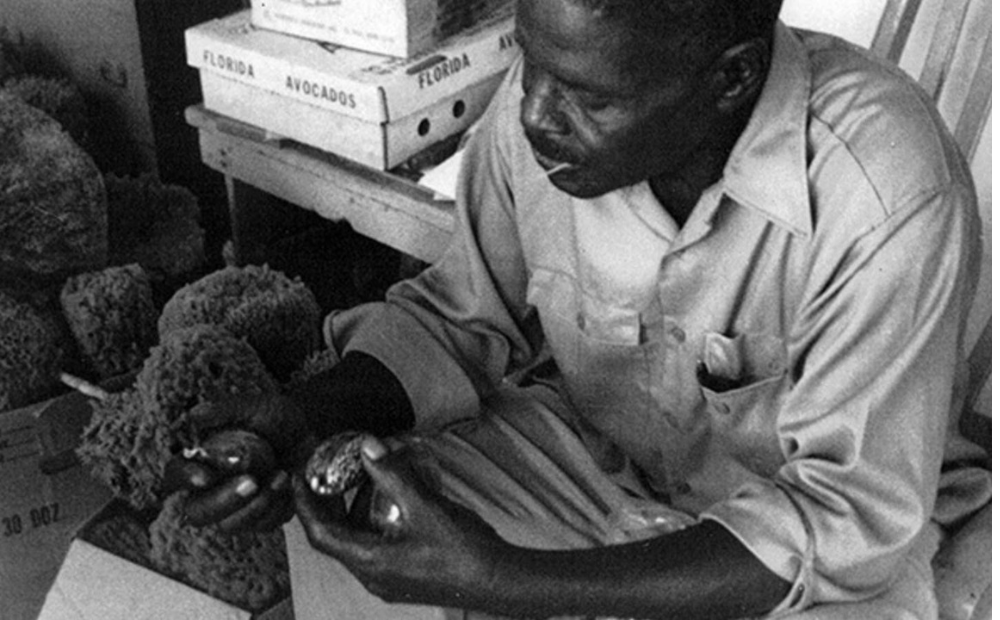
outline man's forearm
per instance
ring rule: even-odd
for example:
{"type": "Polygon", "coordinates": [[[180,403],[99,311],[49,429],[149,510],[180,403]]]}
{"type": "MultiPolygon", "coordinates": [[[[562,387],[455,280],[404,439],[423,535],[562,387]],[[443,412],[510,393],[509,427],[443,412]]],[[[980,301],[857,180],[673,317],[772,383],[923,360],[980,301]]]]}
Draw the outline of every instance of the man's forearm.
{"type": "Polygon", "coordinates": [[[519,617],[544,617],[575,614],[643,618],[738,618],[763,614],[777,606],[786,595],[790,585],[769,570],[725,528],[715,522],[706,522],[683,531],[643,541],[584,550],[554,551],[509,548],[496,566],[493,581],[479,592],[475,607],[482,607],[484,611],[519,617]]]}

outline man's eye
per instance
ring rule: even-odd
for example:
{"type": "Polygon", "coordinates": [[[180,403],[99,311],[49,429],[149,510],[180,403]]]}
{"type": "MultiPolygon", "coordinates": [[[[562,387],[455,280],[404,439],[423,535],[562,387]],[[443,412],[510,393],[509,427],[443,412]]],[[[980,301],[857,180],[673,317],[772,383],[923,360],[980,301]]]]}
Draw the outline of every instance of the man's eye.
{"type": "Polygon", "coordinates": [[[598,112],[603,111],[610,107],[613,103],[612,98],[606,96],[590,94],[585,94],[577,98],[578,102],[587,110],[593,112],[598,112]]]}
{"type": "Polygon", "coordinates": [[[614,97],[607,95],[584,91],[574,90],[572,93],[572,98],[574,102],[580,109],[590,113],[599,113],[604,112],[613,107],[616,102],[614,97]]]}

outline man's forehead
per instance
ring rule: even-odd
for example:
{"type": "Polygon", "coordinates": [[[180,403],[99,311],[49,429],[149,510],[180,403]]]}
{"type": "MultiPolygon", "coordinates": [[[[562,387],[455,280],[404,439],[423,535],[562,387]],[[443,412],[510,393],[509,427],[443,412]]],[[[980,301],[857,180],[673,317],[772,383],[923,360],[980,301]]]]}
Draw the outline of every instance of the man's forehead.
{"type": "Polygon", "coordinates": [[[566,72],[578,74],[575,78],[560,75],[571,82],[600,82],[609,88],[620,88],[650,81],[658,82],[665,77],[675,77],[667,50],[671,47],[670,34],[664,32],[662,40],[654,40],[638,36],[630,30],[625,20],[607,19],[602,11],[581,0],[518,0],[515,34],[529,57],[544,64],[558,64],[566,72]]]}

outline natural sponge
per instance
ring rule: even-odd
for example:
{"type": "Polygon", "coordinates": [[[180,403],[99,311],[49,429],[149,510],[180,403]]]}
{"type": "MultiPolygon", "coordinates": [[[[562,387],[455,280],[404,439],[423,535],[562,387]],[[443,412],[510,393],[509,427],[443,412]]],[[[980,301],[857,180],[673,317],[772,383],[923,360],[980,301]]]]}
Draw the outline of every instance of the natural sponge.
{"type": "Polygon", "coordinates": [[[90,122],[85,99],[79,88],[70,79],[32,75],[23,75],[8,79],[3,84],[3,90],[18,97],[30,105],[46,113],[59,123],[78,145],[86,149],[88,148],[90,122]]]}
{"type": "Polygon", "coordinates": [[[161,338],[178,329],[200,324],[210,324],[223,327],[239,338],[245,338],[260,356],[266,366],[279,381],[285,381],[321,345],[320,308],[314,296],[305,284],[267,266],[250,266],[242,267],[230,266],[210,274],[178,290],[164,306],[158,325],[161,338]]]}
{"type": "Polygon", "coordinates": [[[92,158],[79,147],[54,119],[13,95],[0,90],[0,279],[7,289],[37,290],[62,282],[71,274],[107,267],[108,249],[108,227],[106,197],[102,176],[92,158]]]}
{"type": "Polygon", "coordinates": [[[242,339],[215,325],[202,324],[176,330],[164,335],[159,345],[152,349],[136,379],[136,386],[141,396],[146,413],[158,427],[168,429],[178,435],[178,441],[191,446],[196,440],[186,423],[186,416],[196,405],[208,401],[217,401],[233,395],[259,395],[277,392],[277,386],[254,350],[242,339]]]}
{"type": "Polygon", "coordinates": [[[183,186],[163,183],[149,172],[133,177],[106,174],[104,179],[108,203],[110,255],[109,259],[112,264],[138,263],[146,270],[154,284],[162,281],[170,285],[176,280],[201,271],[205,261],[205,232],[200,223],[200,207],[194,194],[183,186]]]}
{"type": "Polygon", "coordinates": [[[288,563],[282,530],[277,529],[264,533],[251,532],[232,535],[223,533],[213,526],[199,528],[182,523],[183,492],[168,498],[159,516],[150,526],[151,551],[150,557],[154,566],[160,570],[182,576],[185,580],[215,597],[254,611],[265,609],[287,594],[289,587],[288,563]]]}
{"type": "Polygon", "coordinates": [[[44,316],[29,305],[0,292],[0,411],[17,408],[49,397],[58,383],[58,375],[63,356],[59,334],[52,321],[47,321],[44,316]]]}
{"type": "Polygon", "coordinates": [[[138,368],[143,362],[152,346],[156,344],[158,335],[156,326],[158,315],[154,306],[151,286],[145,271],[137,264],[118,267],[111,267],[101,271],[84,273],[70,278],[65,282],[59,297],[64,316],[83,354],[102,378],[110,378],[138,368]]]}
{"type": "Polygon", "coordinates": [[[211,325],[200,325],[171,332],[151,351],[136,379],[134,388],[96,404],[89,426],[84,431],[78,453],[93,475],[107,484],[115,493],[139,509],[152,506],[162,499],[161,485],[168,461],[184,448],[195,446],[203,439],[191,422],[190,413],[200,403],[222,399],[230,395],[247,395],[275,393],[278,388],[251,347],[225,330],[211,325]]]}
{"type": "Polygon", "coordinates": [[[160,447],[156,443],[164,438],[164,434],[152,432],[143,426],[147,424],[141,400],[136,390],[130,389],[122,392],[112,394],[104,401],[94,401],[91,421],[84,431],[77,453],[82,463],[91,473],[94,478],[102,482],[118,497],[123,499],[136,508],[143,508],[155,505],[159,500],[159,490],[166,462],[164,454],[170,451],[170,444],[160,447]]]}

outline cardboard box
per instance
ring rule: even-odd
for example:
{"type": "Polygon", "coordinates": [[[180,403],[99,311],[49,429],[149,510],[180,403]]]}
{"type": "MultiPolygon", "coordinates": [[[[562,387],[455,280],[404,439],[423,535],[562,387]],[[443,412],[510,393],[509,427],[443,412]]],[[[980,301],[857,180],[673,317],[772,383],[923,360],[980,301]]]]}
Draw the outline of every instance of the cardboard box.
{"type": "Polygon", "coordinates": [[[511,5],[513,0],[384,0],[377,2],[370,0],[252,0],[251,4],[253,24],[259,27],[379,54],[408,58],[431,48],[450,36],[469,27],[499,9],[511,5]]]}
{"type": "Polygon", "coordinates": [[[513,15],[502,12],[449,40],[433,50],[406,61],[319,43],[256,28],[251,25],[249,11],[242,11],[222,19],[209,21],[187,30],[185,36],[188,64],[205,72],[211,72],[259,89],[281,95],[286,98],[372,123],[389,123],[409,116],[506,70],[514,60],[518,49],[513,39],[513,15]]]}
{"type": "MultiPolygon", "coordinates": [[[[139,515],[119,500],[113,500],[82,527],[70,546],[64,562],[46,598],[38,620],[174,620],[204,619],[223,620],[294,620],[291,600],[286,598],[263,612],[253,613],[217,599],[197,589],[158,572],[147,566],[119,555],[120,550],[113,550],[95,534],[95,528],[111,518],[126,519],[140,527],[148,525],[149,518],[139,515]]],[[[115,527],[123,530],[122,521],[117,521],[115,527]]]]}
{"type": "Polygon", "coordinates": [[[75,392],[17,410],[0,413],[0,602],[0,620],[33,620],[37,615],[49,587],[54,580],[76,530],[110,498],[110,492],[91,478],[75,459],[72,452],[83,428],[90,419],[91,407],[86,397],[75,392]]]}
{"type": "Polygon", "coordinates": [[[295,518],[284,527],[289,559],[292,589],[292,597],[296,620],[460,620],[466,616],[462,611],[425,606],[393,604],[386,603],[366,591],[347,569],[335,560],[312,549],[299,520],[295,518]]]}
{"type": "Polygon", "coordinates": [[[416,113],[388,123],[368,122],[297,101],[235,81],[211,72],[202,71],[203,102],[206,108],[232,118],[261,128],[272,138],[289,138],[379,169],[391,169],[432,145],[467,128],[483,113],[503,77],[499,74],[448,97],[429,107],[416,113]]]}

